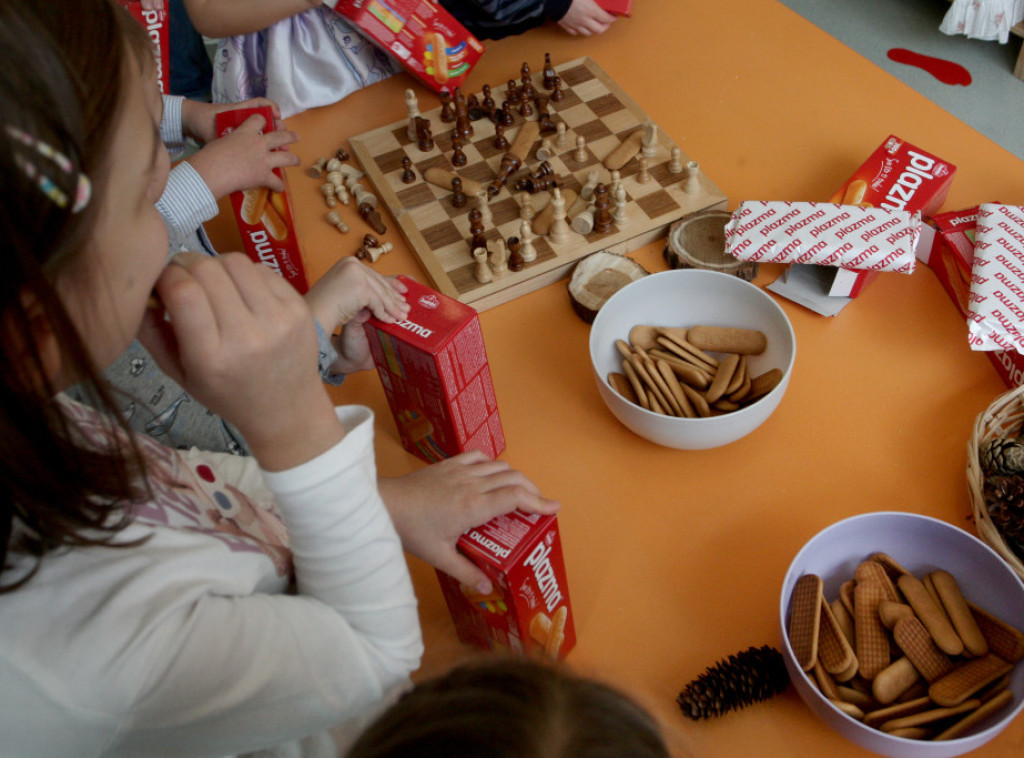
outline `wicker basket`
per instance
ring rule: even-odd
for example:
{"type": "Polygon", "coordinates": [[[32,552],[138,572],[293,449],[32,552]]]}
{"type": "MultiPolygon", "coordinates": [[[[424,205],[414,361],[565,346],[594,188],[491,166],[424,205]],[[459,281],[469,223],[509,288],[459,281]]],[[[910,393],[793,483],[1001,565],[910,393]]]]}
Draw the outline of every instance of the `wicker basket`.
{"type": "Polygon", "coordinates": [[[1024,386],[1020,386],[1001,395],[977,418],[972,436],[968,444],[967,483],[977,530],[981,538],[995,550],[1020,577],[1024,578],[1024,563],[1009,547],[988,514],[983,494],[984,476],[980,461],[980,449],[985,441],[1000,436],[1018,436],[1024,429],[1024,386]]]}

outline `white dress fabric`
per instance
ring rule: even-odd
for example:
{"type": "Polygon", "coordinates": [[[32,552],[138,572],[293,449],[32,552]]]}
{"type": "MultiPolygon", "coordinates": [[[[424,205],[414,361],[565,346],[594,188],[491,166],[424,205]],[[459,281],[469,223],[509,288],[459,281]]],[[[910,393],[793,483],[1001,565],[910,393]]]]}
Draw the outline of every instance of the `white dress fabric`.
{"type": "Polygon", "coordinates": [[[212,98],[214,102],[236,102],[255,97],[268,97],[280,106],[284,119],[308,109],[334,103],[359,89],[389,77],[400,70],[399,64],[390,56],[376,47],[341,15],[325,7],[317,7],[285,19],[260,32],[220,39],[213,69],[212,98]]]}
{"type": "Polygon", "coordinates": [[[1008,42],[1011,28],[1024,19],[1024,0],[953,0],[950,8],[947,12],[940,27],[940,31],[949,35],[963,34],[969,38],[985,40],[996,40],[1004,44],[1008,42]]]}

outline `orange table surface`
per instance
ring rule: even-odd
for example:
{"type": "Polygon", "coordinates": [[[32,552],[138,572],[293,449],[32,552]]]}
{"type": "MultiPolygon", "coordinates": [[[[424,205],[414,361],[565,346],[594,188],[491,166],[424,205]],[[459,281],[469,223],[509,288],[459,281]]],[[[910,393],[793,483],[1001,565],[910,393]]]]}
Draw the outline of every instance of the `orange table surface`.
{"type": "MultiPolygon", "coordinates": [[[[675,755],[717,756],[867,755],[826,727],[803,705],[793,688],[775,699],[708,722],[691,722],[679,713],[673,700],[682,686],[718,660],[752,645],[779,645],[778,600],[782,579],[793,556],[812,535],[833,522],[863,512],[894,509],[928,514],[973,531],[965,482],[965,448],[975,417],[1005,388],[986,356],[968,350],[965,326],[932,271],[923,265],[912,275],[881,275],[836,318],[825,318],[779,298],[797,333],[797,356],[790,387],[775,414],[752,435],[721,449],[692,452],[661,448],[634,435],[614,420],[597,394],[588,356],[588,328],[570,309],[564,281],[551,285],[480,314],[508,448],[502,455],[563,505],[559,518],[579,643],[568,659],[574,670],[608,679],[636,696],[661,719],[675,755]]],[[[891,132],[959,167],[944,209],[953,210],[992,200],[1024,205],[1021,161],[780,4],[769,0],[646,0],[599,38],[574,38],[550,27],[486,45],[487,51],[463,88],[468,94],[516,75],[523,60],[538,72],[548,51],[556,64],[586,55],[594,58],[728,195],[730,210],[745,199],[826,200],[891,132]]],[[[413,87],[424,111],[437,105],[432,93],[404,74],[287,121],[302,139],[293,149],[308,164],[346,144],[347,138],[405,117],[403,90],[413,87]]],[[[339,257],[353,253],[366,229],[349,208],[353,230],[345,237],[326,224],[316,182],[296,168],[289,175],[308,271],[316,279],[339,257]]],[[[478,653],[458,642],[432,569],[410,557],[427,647],[421,677],[478,653]]],[[[375,372],[363,372],[331,391],[338,402],[366,404],[376,412],[378,466],[383,475],[400,475],[424,465],[403,450],[375,372]]],[[[380,272],[427,278],[385,213],[394,250],[375,265],[380,272]]],[[[1024,741],[1023,716],[974,755],[1020,757],[1024,741]]],[[[219,250],[240,249],[231,212],[223,212],[208,227],[219,250]]],[[[659,242],[632,254],[652,272],[665,269],[659,242]]],[[[778,266],[764,266],[755,283],[765,285],[781,273],[778,266]]]]}

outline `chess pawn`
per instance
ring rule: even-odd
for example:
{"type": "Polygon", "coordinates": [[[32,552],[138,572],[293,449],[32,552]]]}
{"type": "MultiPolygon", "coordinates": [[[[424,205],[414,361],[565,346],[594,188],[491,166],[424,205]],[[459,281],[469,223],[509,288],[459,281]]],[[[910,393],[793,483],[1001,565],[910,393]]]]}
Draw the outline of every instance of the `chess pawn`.
{"type": "Polygon", "coordinates": [[[617,187],[621,185],[621,174],[619,170],[614,170],[610,172],[610,188],[613,194],[617,188],[617,187]]]}
{"type": "Polygon", "coordinates": [[[420,117],[420,113],[416,94],[413,89],[405,89],[405,101],[407,109],[408,122],[407,131],[407,136],[411,141],[416,141],[418,134],[416,126],[416,119],[420,117]]]}
{"type": "Polygon", "coordinates": [[[533,237],[530,220],[522,219],[520,222],[520,232],[519,236],[521,240],[520,255],[525,264],[535,261],[537,255],[536,250],[532,243],[533,237]]]}
{"type": "Polygon", "coordinates": [[[515,121],[512,111],[513,102],[505,99],[502,104],[499,114],[500,123],[506,127],[514,125],[515,121]]]}
{"type": "Polygon", "coordinates": [[[696,194],[700,192],[699,169],[699,164],[695,161],[689,161],[686,166],[686,174],[683,189],[686,194],[696,194]]]}
{"type": "Polygon", "coordinates": [[[345,233],[349,233],[349,227],[343,220],[337,211],[331,211],[326,214],[326,220],[340,232],[345,233]]]}
{"type": "Polygon", "coordinates": [[[474,260],[474,277],[478,283],[489,283],[494,279],[488,262],[488,252],[486,247],[481,246],[473,248],[472,253],[474,260]]]}
{"type": "Polygon", "coordinates": [[[557,187],[552,190],[552,196],[551,203],[553,211],[553,218],[551,226],[548,233],[548,237],[551,243],[555,245],[562,245],[569,241],[570,227],[566,219],[566,211],[565,200],[557,187]]]}
{"type": "Polygon", "coordinates": [[[534,110],[528,98],[524,97],[518,109],[519,114],[524,118],[529,118],[534,114],[534,110]]]}
{"type": "Polygon", "coordinates": [[[525,85],[525,82],[530,80],[531,76],[531,70],[528,62],[524,61],[522,64],[520,72],[521,76],[521,80],[525,85]]]}
{"type": "Polygon", "coordinates": [[[645,184],[651,181],[651,176],[648,158],[641,156],[638,160],[639,168],[636,179],[638,183],[645,184]]]}
{"type": "Polygon", "coordinates": [[[506,101],[513,105],[518,105],[520,102],[520,94],[518,90],[516,82],[514,79],[509,79],[506,85],[506,101]]]}
{"type": "Polygon", "coordinates": [[[649,159],[655,157],[657,153],[658,139],[657,127],[652,121],[646,121],[643,126],[643,135],[642,140],[641,155],[649,159]]]}
{"type": "Polygon", "coordinates": [[[581,135],[576,137],[576,149],[574,153],[574,160],[581,163],[587,160],[586,139],[581,135]]]}
{"type": "Polygon", "coordinates": [[[509,253],[504,239],[499,237],[494,243],[494,246],[489,255],[488,261],[489,265],[495,276],[500,276],[506,273],[509,253]]]}
{"type": "Polygon", "coordinates": [[[482,222],[480,210],[473,208],[468,215],[470,226],[469,230],[471,235],[470,244],[471,250],[476,248],[486,246],[485,228],[482,222]]]}
{"type": "Polygon", "coordinates": [[[550,139],[541,139],[541,143],[536,152],[537,159],[543,161],[548,161],[554,157],[554,147],[550,139]]]}
{"type": "Polygon", "coordinates": [[[339,159],[335,158],[330,158],[325,165],[325,169],[328,173],[340,171],[342,170],[342,163],[339,159]]]}
{"type": "Polygon", "coordinates": [[[349,205],[351,197],[349,190],[342,184],[334,185],[335,197],[342,205],[349,205]]]}
{"type": "Polygon", "coordinates": [[[508,267],[511,271],[516,272],[520,271],[525,267],[525,262],[521,254],[521,243],[518,237],[513,236],[508,239],[508,249],[509,253],[508,262],[508,267]]]}
{"type": "Polygon", "coordinates": [[[599,172],[595,169],[588,172],[586,182],[580,191],[580,197],[585,200],[589,201],[592,197],[599,180],[599,172]]]}
{"type": "Polygon", "coordinates": [[[389,242],[385,242],[378,246],[365,246],[360,248],[356,253],[357,257],[370,263],[375,263],[384,255],[393,249],[393,243],[389,242]]]}
{"type": "Polygon", "coordinates": [[[453,150],[451,158],[452,165],[456,167],[461,167],[467,164],[468,160],[463,149],[461,141],[457,141],[453,143],[453,150]]]}
{"type": "Polygon", "coordinates": [[[323,177],[325,170],[326,158],[320,157],[307,168],[307,174],[312,178],[319,178],[323,177]]]}
{"type": "Polygon", "coordinates": [[[550,98],[551,102],[561,102],[564,98],[561,87],[562,85],[561,77],[556,75],[553,79],[553,86],[550,98]]]}
{"type": "Polygon", "coordinates": [[[480,213],[481,219],[481,223],[484,227],[493,225],[493,216],[488,201],[488,197],[485,189],[481,189],[475,196],[475,209],[480,213]]]}
{"type": "Polygon", "coordinates": [[[416,175],[412,168],[411,160],[408,156],[404,156],[401,161],[402,169],[401,181],[406,184],[410,184],[416,181],[416,175]]]}
{"type": "Polygon", "coordinates": [[[483,84],[482,91],[483,96],[481,102],[481,107],[485,110],[490,110],[496,108],[496,103],[492,95],[490,84],[483,84]]]}
{"type": "Polygon", "coordinates": [[[451,123],[455,121],[455,113],[452,107],[452,101],[451,94],[447,91],[441,91],[440,96],[441,107],[440,114],[440,120],[445,123],[451,123]]]}
{"type": "Polygon", "coordinates": [[[452,194],[451,201],[454,208],[461,208],[465,206],[468,200],[467,196],[463,190],[462,181],[460,177],[456,176],[452,178],[451,183],[452,194]]]}
{"type": "Polygon", "coordinates": [[[529,192],[522,192],[519,194],[520,214],[520,219],[530,223],[535,215],[535,210],[529,192]]]}
{"type": "Polygon", "coordinates": [[[415,137],[418,147],[421,152],[428,152],[434,148],[434,142],[429,120],[417,116],[415,122],[416,126],[415,137]]]}
{"type": "Polygon", "coordinates": [[[504,134],[505,130],[505,125],[499,122],[499,123],[495,125],[495,136],[493,144],[493,147],[500,152],[504,152],[509,149],[510,145],[504,134]]]}
{"type": "Polygon", "coordinates": [[[555,144],[557,148],[561,149],[567,147],[567,127],[565,121],[558,121],[556,128],[556,139],[555,144]]]}
{"type": "Polygon", "coordinates": [[[670,158],[667,169],[670,174],[679,174],[683,172],[683,166],[681,160],[681,151],[679,147],[673,146],[670,152],[670,158]]]}
{"type": "Polygon", "coordinates": [[[336,207],[337,204],[336,193],[334,185],[329,182],[326,182],[320,185],[320,190],[324,197],[327,207],[332,208],[336,207]]]}
{"type": "Polygon", "coordinates": [[[628,223],[627,208],[627,194],[624,186],[620,183],[614,192],[615,208],[612,217],[613,222],[620,228],[624,226],[628,223]]]}
{"type": "Polygon", "coordinates": [[[596,209],[594,205],[589,205],[575,216],[571,222],[571,228],[578,233],[582,235],[589,234],[593,229],[596,209]]]}
{"type": "Polygon", "coordinates": [[[343,148],[338,148],[335,153],[335,157],[340,161],[344,161],[349,159],[350,157],[349,153],[343,148]]]}

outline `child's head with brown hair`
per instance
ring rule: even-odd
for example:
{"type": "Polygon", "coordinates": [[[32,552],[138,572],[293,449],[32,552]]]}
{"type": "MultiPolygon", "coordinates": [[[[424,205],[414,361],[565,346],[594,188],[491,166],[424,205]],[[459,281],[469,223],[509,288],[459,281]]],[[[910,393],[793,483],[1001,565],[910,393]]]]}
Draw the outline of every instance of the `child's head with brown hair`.
{"type": "Polygon", "coordinates": [[[353,746],[346,758],[628,758],[668,758],[669,754],[654,719],[636,703],[617,690],[597,681],[574,674],[562,666],[522,658],[500,657],[460,666],[440,677],[419,684],[374,722],[353,746]]]}
{"type": "MultiPolygon", "coordinates": [[[[166,181],[167,157],[158,136],[160,97],[142,73],[152,66],[141,27],[111,0],[84,0],[72,4],[6,0],[0,5],[0,224],[6,239],[0,251],[4,276],[0,278],[0,359],[5,367],[0,385],[0,571],[8,567],[13,553],[42,554],[61,545],[100,543],[124,523],[111,507],[139,494],[141,466],[133,449],[94,450],[77,438],[53,396],[73,383],[82,382],[111,412],[114,407],[99,372],[130,343],[141,321],[145,302],[166,258],[166,233],[154,206],[166,181]]],[[[9,588],[27,577],[28,569],[0,578],[0,589],[9,588]]]]}

